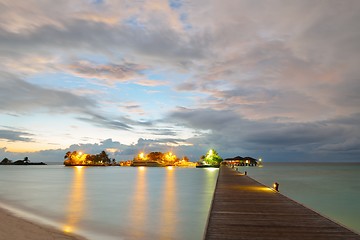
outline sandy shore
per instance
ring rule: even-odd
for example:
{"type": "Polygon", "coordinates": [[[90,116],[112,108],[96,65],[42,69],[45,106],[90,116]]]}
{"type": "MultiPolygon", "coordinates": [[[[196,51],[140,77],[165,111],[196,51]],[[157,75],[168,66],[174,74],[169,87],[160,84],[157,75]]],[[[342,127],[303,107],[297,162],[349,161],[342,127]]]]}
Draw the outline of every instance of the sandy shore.
{"type": "Polygon", "coordinates": [[[70,234],[65,233],[54,228],[31,222],[27,220],[18,217],[6,210],[0,208],[0,240],[61,240],[86,240],[84,238],[70,234]]]}

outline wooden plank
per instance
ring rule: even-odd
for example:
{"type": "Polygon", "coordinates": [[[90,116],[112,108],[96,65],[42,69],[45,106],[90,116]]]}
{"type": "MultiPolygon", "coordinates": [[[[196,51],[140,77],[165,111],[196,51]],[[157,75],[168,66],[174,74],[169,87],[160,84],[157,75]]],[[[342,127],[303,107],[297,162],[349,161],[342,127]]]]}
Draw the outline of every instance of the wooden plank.
{"type": "Polygon", "coordinates": [[[298,239],[305,240],[310,239],[325,240],[337,239],[360,240],[360,235],[359,235],[319,214],[288,198],[248,177],[237,172],[223,165],[220,169],[216,187],[206,229],[204,235],[204,239],[208,240],[235,239],[259,240],[274,239],[298,239]]]}

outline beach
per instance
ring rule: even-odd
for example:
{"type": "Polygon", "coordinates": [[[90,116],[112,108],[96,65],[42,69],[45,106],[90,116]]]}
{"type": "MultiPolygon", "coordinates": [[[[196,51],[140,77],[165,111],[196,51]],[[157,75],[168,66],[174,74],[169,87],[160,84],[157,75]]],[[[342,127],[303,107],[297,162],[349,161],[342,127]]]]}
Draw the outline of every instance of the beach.
{"type": "Polygon", "coordinates": [[[67,234],[49,226],[47,226],[35,223],[16,216],[12,213],[4,209],[0,208],[0,240],[10,240],[8,239],[17,240],[25,240],[23,239],[32,240],[85,240],[85,238],[71,234],[67,234]]]}

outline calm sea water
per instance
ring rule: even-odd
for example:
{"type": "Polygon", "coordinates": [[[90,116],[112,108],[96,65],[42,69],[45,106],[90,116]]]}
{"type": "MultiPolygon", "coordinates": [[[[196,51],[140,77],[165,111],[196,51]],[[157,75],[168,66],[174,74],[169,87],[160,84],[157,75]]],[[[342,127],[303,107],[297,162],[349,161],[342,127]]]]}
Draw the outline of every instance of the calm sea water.
{"type": "MultiPolygon", "coordinates": [[[[59,227],[64,231],[77,233],[93,239],[202,239],[216,181],[218,170],[187,168],[143,168],[121,167],[81,167],[45,166],[0,166],[0,204],[16,211],[22,215],[59,227]]],[[[249,176],[268,186],[277,181],[280,185],[279,190],[283,194],[348,227],[360,233],[360,164],[341,164],[325,163],[321,164],[307,163],[268,163],[261,167],[240,167],[240,171],[247,171],[249,176]]]]}
{"type": "Polygon", "coordinates": [[[52,224],[67,232],[74,232],[82,235],[90,239],[201,239],[203,235],[218,173],[218,169],[174,168],[143,168],[121,167],[74,167],[52,166],[0,166],[0,201],[2,205],[17,211],[21,214],[31,218],[52,224]]]}
{"type": "Polygon", "coordinates": [[[360,163],[271,163],[267,163],[260,167],[239,167],[240,172],[247,171],[249,176],[270,187],[275,182],[279,182],[279,189],[281,193],[293,199],[331,219],[359,233],[360,233],[360,163]]]}

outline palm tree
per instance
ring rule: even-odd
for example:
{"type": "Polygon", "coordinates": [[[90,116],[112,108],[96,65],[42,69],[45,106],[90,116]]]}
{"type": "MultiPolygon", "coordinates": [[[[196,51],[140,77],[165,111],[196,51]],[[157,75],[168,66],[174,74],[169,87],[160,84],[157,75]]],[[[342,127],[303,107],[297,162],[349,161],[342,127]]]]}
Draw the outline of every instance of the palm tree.
{"type": "Polygon", "coordinates": [[[71,157],[71,152],[70,151],[66,152],[66,153],[64,157],[64,159],[69,159],[70,155],[71,157]]]}

